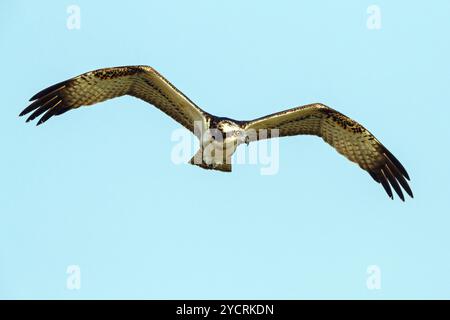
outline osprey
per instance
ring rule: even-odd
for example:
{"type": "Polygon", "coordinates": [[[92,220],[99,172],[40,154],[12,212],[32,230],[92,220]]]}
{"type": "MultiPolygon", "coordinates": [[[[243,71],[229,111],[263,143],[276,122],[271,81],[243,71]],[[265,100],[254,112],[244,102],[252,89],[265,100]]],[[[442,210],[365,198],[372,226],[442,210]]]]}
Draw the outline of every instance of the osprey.
{"type": "Polygon", "coordinates": [[[369,173],[376,182],[381,184],[390,198],[394,199],[391,186],[404,202],[402,187],[411,198],[413,194],[407,182],[409,175],[401,163],[366,129],[360,124],[337,111],[320,103],[311,104],[279,112],[249,121],[241,121],[211,115],[200,108],[150,66],[125,66],[94,70],[51,86],[39,92],[30,99],[32,103],[20,113],[20,116],[33,112],[27,119],[27,123],[42,115],[36,125],[40,125],[53,116],[60,115],[72,109],[93,104],[124,95],[131,95],[152,104],[195,134],[204,145],[208,144],[212,145],[212,152],[206,154],[200,149],[190,162],[203,168],[231,172],[231,157],[238,145],[252,141],[271,138],[272,134],[260,134],[264,130],[270,132],[276,130],[275,136],[312,135],[319,136],[340,153],[369,173]]]}

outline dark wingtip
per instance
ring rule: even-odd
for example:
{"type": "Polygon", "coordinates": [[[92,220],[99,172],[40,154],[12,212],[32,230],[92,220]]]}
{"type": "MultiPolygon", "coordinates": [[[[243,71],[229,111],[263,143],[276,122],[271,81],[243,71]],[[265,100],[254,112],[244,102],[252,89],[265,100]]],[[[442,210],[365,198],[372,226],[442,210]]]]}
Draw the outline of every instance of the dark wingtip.
{"type": "Polygon", "coordinates": [[[405,189],[405,190],[410,197],[413,198],[414,198],[414,196],[412,191],[409,187],[408,189],[405,189]]]}
{"type": "Polygon", "coordinates": [[[397,182],[398,177],[395,177],[395,176],[390,169],[388,165],[387,164],[383,170],[382,168],[382,171],[385,176],[388,180],[390,184],[395,191],[396,193],[403,202],[404,200],[404,196],[401,188],[398,181],[397,182]]]}
{"type": "Polygon", "coordinates": [[[393,199],[393,195],[392,190],[387,179],[381,170],[380,170],[378,174],[378,178],[383,187],[390,198],[393,199]]]}
{"type": "Polygon", "coordinates": [[[66,86],[66,84],[71,80],[66,80],[61,82],[60,82],[44,89],[40,91],[33,96],[31,97],[29,101],[32,101],[38,99],[47,95],[57,90],[59,90],[66,86]]]}
{"type": "Polygon", "coordinates": [[[37,126],[41,125],[53,116],[55,115],[55,113],[59,110],[57,109],[58,105],[63,101],[61,100],[59,100],[59,101],[46,111],[42,117],[41,117],[37,123],[37,126]]]}
{"type": "Polygon", "coordinates": [[[39,126],[45,122],[46,122],[47,119],[45,120],[44,121],[42,116],[36,124],[36,126],[39,126]]]}
{"type": "Polygon", "coordinates": [[[398,169],[409,182],[410,178],[409,175],[404,167],[400,162],[387,148],[383,147],[384,154],[388,157],[391,162],[395,164],[395,165],[398,169]]]}
{"type": "Polygon", "coordinates": [[[388,195],[392,200],[394,196],[393,190],[404,203],[405,201],[405,196],[403,190],[412,198],[414,198],[413,193],[407,181],[409,178],[404,167],[400,163],[387,149],[384,153],[384,161],[380,163],[380,166],[371,170],[367,170],[374,180],[382,185],[388,195]]]}
{"type": "Polygon", "coordinates": [[[37,100],[33,102],[24,109],[23,109],[19,115],[20,116],[26,115],[27,114],[31,112],[40,107],[40,105],[41,105],[47,101],[45,98],[42,102],[38,100],[37,100]]]}
{"type": "Polygon", "coordinates": [[[31,120],[35,119],[38,116],[43,112],[48,109],[49,106],[51,106],[51,101],[58,98],[57,94],[51,95],[53,94],[49,94],[47,95],[39,98],[33,102],[23,110],[22,111],[18,116],[22,116],[27,114],[31,112],[33,112],[31,116],[30,115],[31,120]]]}

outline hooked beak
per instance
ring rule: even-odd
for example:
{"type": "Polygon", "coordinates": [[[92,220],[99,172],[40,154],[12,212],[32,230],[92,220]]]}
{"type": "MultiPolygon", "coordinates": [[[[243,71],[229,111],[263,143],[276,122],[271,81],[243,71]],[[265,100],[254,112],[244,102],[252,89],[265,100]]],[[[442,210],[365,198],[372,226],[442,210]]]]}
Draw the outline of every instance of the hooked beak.
{"type": "Polygon", "coordinates": [[[246,144],[248,146],[250,142],[250,137],[247,135],[246,134],[244,141],[246,144]]]}

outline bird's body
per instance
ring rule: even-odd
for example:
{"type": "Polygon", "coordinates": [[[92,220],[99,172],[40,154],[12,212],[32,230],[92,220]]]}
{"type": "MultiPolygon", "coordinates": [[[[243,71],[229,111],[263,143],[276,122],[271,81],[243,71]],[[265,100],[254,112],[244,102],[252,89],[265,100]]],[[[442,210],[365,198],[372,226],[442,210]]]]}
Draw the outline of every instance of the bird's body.
{"type": "Polygon", "coordinates": [[[195,134],[200,137],[201,147],[197,156],[192,158],[191,163],[207,169],[213,169],[227,172],[231,171],[231,158],[239,145],[243,143],[250,143],[244,127],[240,126],[238,121],[227,118],[212,117],[207,120],[206,125],[201,132],[195,134]]]}
{"type": "Polygon", "coordinates": [[[203,168],[231,172],[231,157],[240,144],[268,138],[298,135],[313,135],[321,137],[343,155],[369,173],[376,182],[381,183],[388,195],[393,198],[391,186],[403,201],[404,199],[402,188],[413,198],[412,192],[407,182],[409,176],[401,164],[371,133],[360,124],[335,110],[320,103],[311,104],[279,112],[249,121],[243,121],[211,115],[200,108],[151,67],[145,66],[129,66],[95,70],[59,83],[41,91],[31,98],[32,103],[22,111],[21,116],[33,112],[26,121],[32,120],[41,115],[38,125],[46,121],[51,117],[82,106],[90,105],[123,95],[135,96],[155,106],[178,122],[197,136],[201,143],[201,148],[189,162],[203,168]]]}

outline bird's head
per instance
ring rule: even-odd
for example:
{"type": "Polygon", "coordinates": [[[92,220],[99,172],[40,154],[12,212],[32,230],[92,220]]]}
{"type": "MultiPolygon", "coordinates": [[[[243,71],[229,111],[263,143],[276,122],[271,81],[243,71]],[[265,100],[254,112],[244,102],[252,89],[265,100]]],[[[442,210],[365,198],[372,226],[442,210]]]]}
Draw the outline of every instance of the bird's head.
{"type": "Polygon", "coordinates": [[[250,141],[250,139],[245,130],[241,128],[239,128],[233,132],[233,134],[239,142],[239,144],[242,143],[244,143],[248,145],[250,141]]]}
{"type": "Polygon", "coordinates": [[[223,133],[224,137],[224,139],[231,139],[235,140],[238,144],[245,143],[248,145],[250,140],[244,129],[239,125],[233,121],[228,119],[224,120],[221,120],[218,124],[218,129],[223,133]]]}

